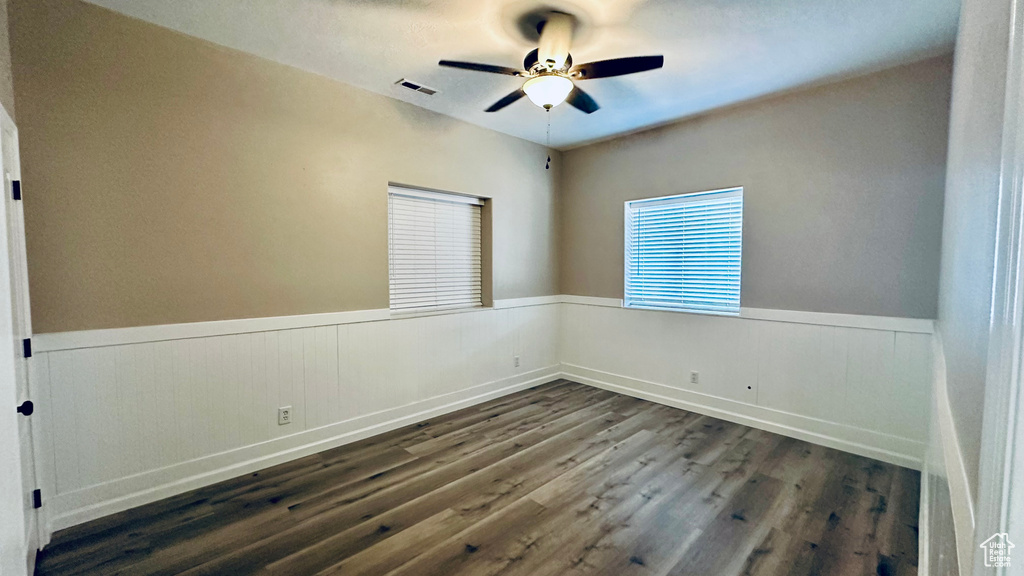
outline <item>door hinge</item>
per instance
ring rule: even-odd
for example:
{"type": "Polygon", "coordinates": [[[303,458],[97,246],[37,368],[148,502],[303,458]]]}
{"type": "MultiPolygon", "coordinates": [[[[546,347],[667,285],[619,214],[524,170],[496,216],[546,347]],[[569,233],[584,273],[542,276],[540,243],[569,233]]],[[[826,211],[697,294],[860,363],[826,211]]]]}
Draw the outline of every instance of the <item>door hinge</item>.
{"type": "Polygon", "coordinates": [[[38,509],[42,507],[42,503],[41,490],[36,488],[32,493],[33,503],[33,508],[38,509]]]}
{"type": "Polygon", "coordinates": [[[31,338],[23,339],[23,354],[24,358],[32,358],[32,351],[31,338]]]}
{"type": "Polygon", "coordinates": [[[19,180],[12,180],[12,194],[13,200],[19,201],[22,200],[21,184],[19,180]]]}

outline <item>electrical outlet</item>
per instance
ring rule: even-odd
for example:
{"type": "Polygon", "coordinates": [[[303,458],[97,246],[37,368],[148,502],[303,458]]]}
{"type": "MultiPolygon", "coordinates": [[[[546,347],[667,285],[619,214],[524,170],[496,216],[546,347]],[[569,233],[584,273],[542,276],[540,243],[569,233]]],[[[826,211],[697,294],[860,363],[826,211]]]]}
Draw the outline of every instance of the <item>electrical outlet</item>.
{"type": "Polygon", "coordinates": [[[286,406],[284,407],[280,407],[278,413],[278,424],[283,425],[290,424],[292,420],[292,406],[286,406]]]}
{"type": "Polygon", "coordinates": [[[513,359],[513,365],[518,368],[520,365],[520,357],[518,356],[514,356],[513,359]]]}
{"type": "Polygon", "coordinates": [[[695,371],[691,371],[690,374],[690,383],[693,384],[699,384],[699,372],[695,371]]]}

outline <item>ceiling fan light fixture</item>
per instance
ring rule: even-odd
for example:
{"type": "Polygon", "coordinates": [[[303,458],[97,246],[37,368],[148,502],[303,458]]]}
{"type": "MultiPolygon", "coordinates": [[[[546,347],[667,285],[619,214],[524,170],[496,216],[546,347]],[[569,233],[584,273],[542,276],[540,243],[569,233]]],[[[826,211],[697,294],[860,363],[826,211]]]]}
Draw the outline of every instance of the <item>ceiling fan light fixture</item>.
{"type": "Polygon", "coordinates": [[[528,80],[523,86],[523,90],[532,102],[537,106],[548,109],[564,102],[574,87],[573,82],[566,77],[552,74],[539,76],[528,80]]]}

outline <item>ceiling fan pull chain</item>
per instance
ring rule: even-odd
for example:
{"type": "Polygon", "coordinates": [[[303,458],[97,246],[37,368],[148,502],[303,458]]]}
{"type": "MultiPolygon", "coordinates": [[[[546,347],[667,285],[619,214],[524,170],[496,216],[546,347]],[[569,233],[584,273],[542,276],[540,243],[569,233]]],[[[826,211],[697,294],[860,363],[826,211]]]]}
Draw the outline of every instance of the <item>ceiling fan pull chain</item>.
{"type": "MultiPolygon", "coordinates": [[[[547,124],[546,141],[546,146],[550,151],[550,128],[551,124],[550,113],[550,107],[546,111],[547,124]]],[[[545,169],[548,170],[550,169],[550,162],[551,160],[550,153],[548,153],[546,166],[545,169]]]]}

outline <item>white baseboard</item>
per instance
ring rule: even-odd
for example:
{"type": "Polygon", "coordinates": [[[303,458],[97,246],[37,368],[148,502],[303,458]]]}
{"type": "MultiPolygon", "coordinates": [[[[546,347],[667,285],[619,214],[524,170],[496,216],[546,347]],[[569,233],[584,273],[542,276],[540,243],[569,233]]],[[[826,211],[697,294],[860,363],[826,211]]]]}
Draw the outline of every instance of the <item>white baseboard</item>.
{"type": "Polygon", "coordinates": [[[253,445],[197,459],[55,496],[49,500],[51,529],[56,531],[232,478],[350,443],[413,423],[481,403],[556,379],[559,375],[558,366],[552,366],[452,393],[253,445]]]}
{"type": "Polygon", "coordinates": [[[768,431],[917,470],[921,470],[924,445],[920,442],[832,422],[825,421],[672,387],[660,384],[563,363],[562,377],[592,386],[662,404],[695,412],[768,431]]]}

